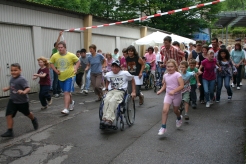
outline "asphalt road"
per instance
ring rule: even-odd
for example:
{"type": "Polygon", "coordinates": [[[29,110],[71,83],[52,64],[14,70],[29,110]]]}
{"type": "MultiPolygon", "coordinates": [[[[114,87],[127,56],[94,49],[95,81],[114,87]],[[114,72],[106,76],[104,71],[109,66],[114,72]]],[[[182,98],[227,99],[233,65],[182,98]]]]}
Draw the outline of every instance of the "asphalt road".
{"type": "MultiPolygon", "coordinates": [[[[167,125],[167,133],[163,136],[156,135],[161,125],[161,114],[164,94],[158,96],[151,90],[143,92],[145,96],[145,103],[141,106],[138,105],[138,99],[136,99],[136,117],[135,124],[131,127],[126,126],[124,131],[116,130],[118,131],[110,130],[104,131],[99,129],[98,108],[100,104],[93,101],[96,98],[92,92],[87,97],[75,92],[76,108],[67,116],[63,116],[60,112],[63,106],[62,98],[54,99],[53,104],[45,111],[40,111],[40,106],[36,94],[30,95],[31,99],[31,108],[38,119],[40,124],[40,130],[34,131],[30,121],[19,113],[15,119],[14,131],[15,133],[15,138],[9,139],[0,138],[0,164],[8,163],[19,164],[44,163],[53,164],[60,163],[69,164],[73,163],[84,164],[105,164],[109,163],[118,164],[124,163],[129,164],[174,164],[178,163],[187,164],[233,164],[244,163],[245,125],[246,107],[245,96],[246,85],[239,91],[234,89],[234,93],[232,102],[227,102],[227,96],[225,90],[223,90],[221,102],[213,104],[210,108],[205,108],[205,104],[199,104],[196,110],[190,108],[189,115],[191,116],[189,121],[183,121],[181,128],[177,129],[175,125],[175,114],[170,109],[167,125]]],[[[0,131],[5,133],[6,125],[4,115],[4,110],[0,110],[0,131]]],[[[8,99],[0,99],[0,105],[3,109],[8,99]]]]}

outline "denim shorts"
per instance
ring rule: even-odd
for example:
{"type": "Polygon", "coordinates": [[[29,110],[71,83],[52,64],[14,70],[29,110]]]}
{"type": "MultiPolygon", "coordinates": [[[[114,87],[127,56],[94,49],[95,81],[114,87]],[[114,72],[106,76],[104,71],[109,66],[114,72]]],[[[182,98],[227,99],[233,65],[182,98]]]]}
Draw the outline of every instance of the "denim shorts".
{"type": "Polygon", "coordinates": [[[59,79],[59,82],[60,86],[63,92],[74,92],[74,88],[75,76],[70,78],[69,78],[64,81],[60,81],[59,79]]]}

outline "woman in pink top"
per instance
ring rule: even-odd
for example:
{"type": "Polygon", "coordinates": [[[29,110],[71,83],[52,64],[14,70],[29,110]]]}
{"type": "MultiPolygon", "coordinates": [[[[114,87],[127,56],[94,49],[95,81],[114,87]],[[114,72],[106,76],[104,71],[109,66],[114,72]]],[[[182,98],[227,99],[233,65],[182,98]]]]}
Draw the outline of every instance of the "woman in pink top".
{"type": "Polygon", "coordinates": [[[221,69],[217,61],[214,57],[214,52],[213,50],[209,50],[207,59],[203,60],[201,63],[199,70],[200,73],[202,73],[202,68],[204,68],[202,79],[204,90],[206,102],[206,107],[210,107],[211,103],[212,105],[212,100],[214,96],[213,90],[214,92],[214,88],[216,76],[215,69],[217,64],[218,68],[219,66],[218,70],[221,71],[221,69]]]}
{"type": "Polygon", "coordinates": [[[154,52],[154,48],[151,46],[147,48],[148,52],[148,53],[145,54],[146,62],[149,63],[150,63],[151,68],[151,72],[155,77],[156,63],[155,65],[156,61],[156,55],[152,52],[154,52]]]}
{"type": "Polygon", "coordinates": [[[158,95],[165,90],[166,90],[166,93],[164,99],[164,103],[162,115],[162,125],[160,130],[159,131],[158,135],[163,135],[166,131],[166,125],[168,113],[170,107],[173,103],[173,108],[174,112],[177,116],[176,125],[176,127],[180,127],[182,124],[182,118],[178,109],[180,105],[182,97],[181,91],[184,87],[184,82],[182,78],[182,76],[178,71],[178,66],[175,60],[171,59],[169,60],[168,60],[166,65],[167,71],[168,73],[165,74],[163,78],[164,85],[162,87],[157,93],[158,95]]]}
{"type": "Polygon", "coordinates": [[[120,65],[122,70],[127,70],[127,66],[126,59],[128,55],[127,54],[127,50],[125,47],[122,51],[123,55],[123,57],[121,57],[120,61],[120,65]]]}

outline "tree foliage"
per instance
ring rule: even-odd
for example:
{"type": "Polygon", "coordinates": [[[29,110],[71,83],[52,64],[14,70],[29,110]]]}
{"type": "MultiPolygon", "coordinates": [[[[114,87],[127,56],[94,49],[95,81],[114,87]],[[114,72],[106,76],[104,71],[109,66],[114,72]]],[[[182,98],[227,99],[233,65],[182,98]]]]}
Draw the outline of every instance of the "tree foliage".
{"type": "MultiPolygon", "coordinates": [[[[40,3],[44,3],[49,5],[62,7],[71,10],[73,10],[98,16],[112,19],[121,21],[139,17],[147,15],[152,15],[157,13],[158,11],[163,12],[191,6],[212,1],[213,0],[28,0],[33,1],[40,3]]],[[[215,20],[214,14],[216,14],[226,7],[232,3],[237,1],[239,3],[246,0],[227,0],[229,4],[218,4],[191,10],[185,12],[181,12],[175,13],[171,15],[166,15],[159,17],[149,19],[145,21],[135,22],[136,23],[163,30],[175,33],[179,35],[190,37],[192,33],[204,28],[208,28],[215,20]]]]}

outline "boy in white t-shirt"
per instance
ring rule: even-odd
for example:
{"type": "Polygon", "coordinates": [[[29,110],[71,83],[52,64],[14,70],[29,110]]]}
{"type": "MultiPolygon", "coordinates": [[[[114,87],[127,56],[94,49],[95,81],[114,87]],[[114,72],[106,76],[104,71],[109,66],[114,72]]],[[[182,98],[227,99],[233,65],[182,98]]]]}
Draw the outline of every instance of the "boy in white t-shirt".
{"type": "Polygon", "coordinates": [[[112,64],[111,71],[106,74],[105,76],[107,80],[106,81],[106,91],[109,91],[104,99],[103,115],[102,120],[100,124],[104,125],[111,126],[115,118],[115,112],[114,112],[118,105],[123,101],[125,92],[126,92],[128,85],[128,81],[131,81],[132,87],[132,91],[131,96],[134,98],[136,95],[136,90],[135,85],[134,76],[132,75],[127,71],[122,71],[120,67],[120,63],[119,60],[117,60],[112,62],[112,64]]]}

